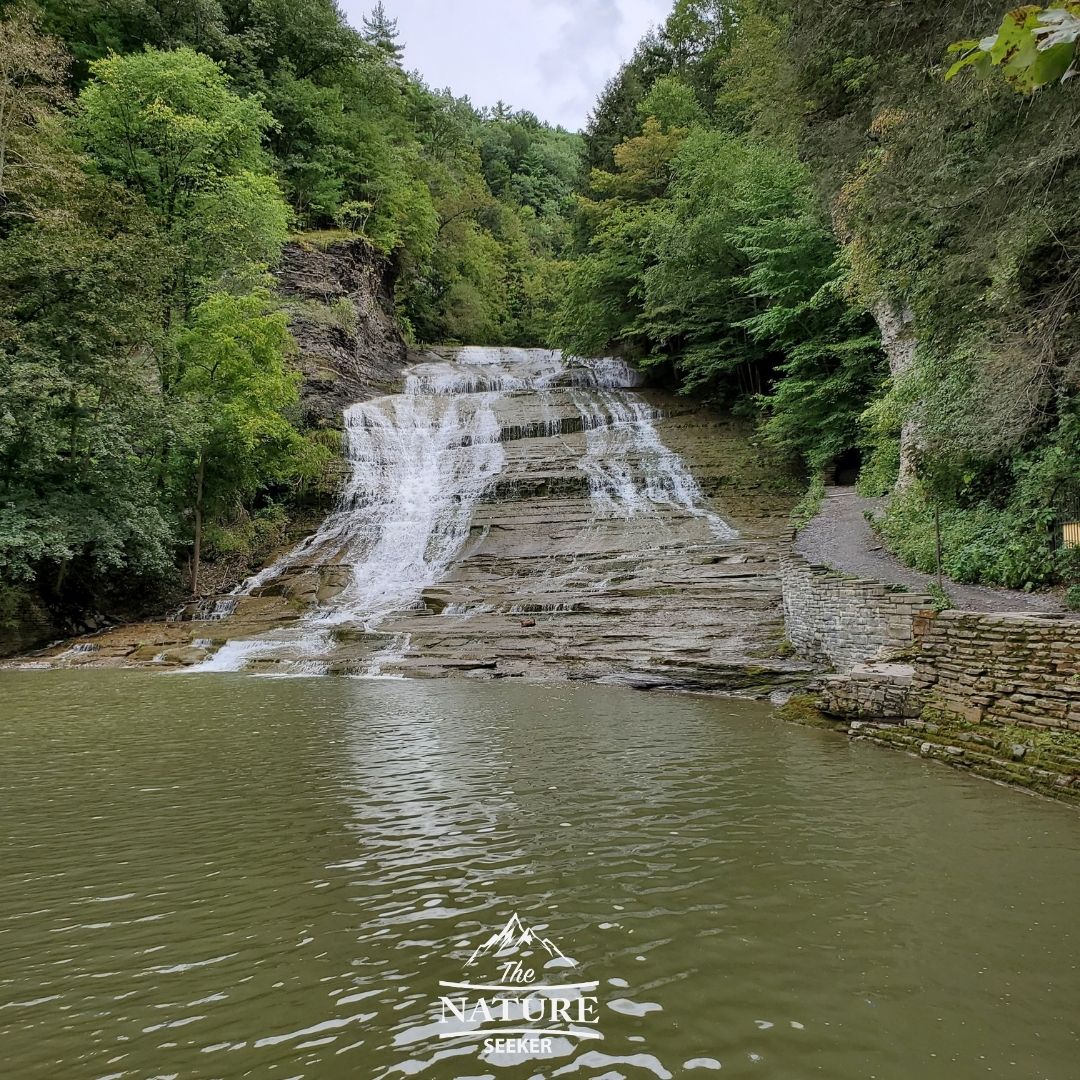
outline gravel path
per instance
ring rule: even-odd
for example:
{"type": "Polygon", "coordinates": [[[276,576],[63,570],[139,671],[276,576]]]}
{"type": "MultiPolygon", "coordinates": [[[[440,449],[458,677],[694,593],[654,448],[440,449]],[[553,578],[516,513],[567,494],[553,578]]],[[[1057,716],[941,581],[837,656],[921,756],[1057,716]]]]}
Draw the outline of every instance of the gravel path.
{"type": "MultiPolygon", "coordinates": [[[[860,497],[852,487],[829,487],[820,513],[798,534],[794,549],[815,564],[827,565],[837,570],[888,583],[902,584],[922,591],[936,579],[904,565],[888,551],[865,519],[864,511],[879,509],[882,500],[860,497]]],[[[1008,589],[955,583],[946,578],[944,586],[956,609],[989,612],[1060,612],[1062,607],[1053,593],[1030,594],[1008,589]]]]}

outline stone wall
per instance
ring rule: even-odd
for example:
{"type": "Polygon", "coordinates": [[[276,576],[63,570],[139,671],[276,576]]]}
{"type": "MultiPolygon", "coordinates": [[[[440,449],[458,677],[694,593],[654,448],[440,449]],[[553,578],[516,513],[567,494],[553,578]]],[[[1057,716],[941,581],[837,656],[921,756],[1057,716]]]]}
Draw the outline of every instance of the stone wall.
{"type": "Polygon", "coordinates": [[[926,595],[904,591],[901,587],[860,579],[811,564],[788,548],[781,558],[786,635],[798,655],[829,665],[839,672],[846,672],[863,663],[886,660],[909,651],[933,614],[933,599],[926,595]]]}
{"type": "Polygon", "coordinates": [[[894,723],[919,717],[922,707],[920,696],[913,692],[914,675],[911,666],[898,664],[874,664],[840,675],[828,676],[821,680],[814,705],[829,716],[855,720],[885,720],[894,723]]]}
{"type": "Polygon", "coordinates": [[[987,778],[1080,804],[1080,619],[1062,615],[996,614],[923,610],[930,598],[892,592],[879,583],[844,577],[790,555],[784,561],[784,599],[788,638],[802,655],[831,664],[838,673],[822,678],[812,703],[827,716],[845,721],[850,737],[904,750],[987,778]]]}
{"type": "Polygon", "coordinates": [[[924,709],[975,724],[994,724],[1080,732],[1080,621],[1066,617],[1022,615],[1000,615],[945,611],[932,621],[922,639],[915,659],[912,686],[924,709]]]}

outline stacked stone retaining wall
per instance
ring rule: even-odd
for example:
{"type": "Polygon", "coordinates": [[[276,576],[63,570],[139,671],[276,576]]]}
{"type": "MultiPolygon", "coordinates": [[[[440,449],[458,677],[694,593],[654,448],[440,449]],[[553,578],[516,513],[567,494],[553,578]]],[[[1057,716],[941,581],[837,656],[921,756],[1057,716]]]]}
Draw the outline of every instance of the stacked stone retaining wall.
{"type": "Polygon", "coordinates": [[[933,599],[927,595],[909,592],[900,587],[853,577],[811,563],[788,548],[781,560],[785,624],[788,639],[798,655],[829,665],[839,672],[848,672],[860,664],[890,659],[910,650],[933,612],[933,599]]]}
{"type": "Polygon", "coordinates": [[[784,605],[788,638],[800,655],[831,666],[836,673],[823,678],[813,702],[825,715],[843,720],[851,737],[902,749],[979,775],[1080,804],[1080,620],[1066,616],[932,611],[929,597],[897,592],[880,583],[840,575],[788,553],[783,560],[784,605]]]}
{"type": "Polygon", "coordinates": [[[1080,621],[1066,617],[984,614],[947,610],[932,621],[921,639],[914,665],[913,691],[921,697],[923,707],[974,724],[984,723],[1080,732],[1080,621]]]}

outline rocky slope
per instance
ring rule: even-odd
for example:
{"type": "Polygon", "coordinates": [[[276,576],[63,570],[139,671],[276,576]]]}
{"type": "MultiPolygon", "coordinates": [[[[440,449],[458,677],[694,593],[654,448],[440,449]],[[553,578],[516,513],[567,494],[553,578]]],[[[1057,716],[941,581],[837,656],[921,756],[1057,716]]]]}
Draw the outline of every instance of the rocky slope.
{"type": "Polygon", "coordinates": [[[621,368],[611,362],[569,363],[537,350],[437,350],[412,356],[407,393],[379,398],[346,413],[352,476],[339,507],[316,535],[234,596],[222,597],[196,621],[154,624],[105,634],[41,658],[40,663],[193,666],[271,674],[316,674],[568,678],[616,681],[644,688],[761,691],[803,678],[807,665],[788,659],[784,645],[778,561],[792,500],[741,426],[661,392],[616,387],[621,368]]]}
{"type": "Polygon", "coordinates": [[[276,275],[279,291],[286,301],[291,331],[298,345],[298,362],[303,375],[301,397],[305,422],[313,426],[340,426],[343,408],[352,403],[389,390],[399,376],[406,359],[406,349],[394,311],[394,271],[390,261],[373,250],[366,241],[355,237],[321,245],[305,239],[286,246],[276,275]]]}

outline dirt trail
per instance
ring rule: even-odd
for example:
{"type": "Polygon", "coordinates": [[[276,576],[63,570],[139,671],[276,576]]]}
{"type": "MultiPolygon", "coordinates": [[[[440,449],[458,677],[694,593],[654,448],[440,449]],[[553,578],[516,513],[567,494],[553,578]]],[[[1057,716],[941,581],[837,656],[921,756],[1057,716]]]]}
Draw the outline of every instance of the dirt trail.
{"type": "MultiPolygon", "coordinates": [[[[820,513],[799,533],[794,549],[812,562],[856,575],[925,590],[935,578],[905,566],[886,549],[865,518],[865,511],[880,508],[881,500],[861,497],[852,487],[829,487],[820,513]]],[[[956,609],[989,612],[1058,612],[1063,609],[1053,593],[1030,594],[1015,590],[957,583],[945,578],[945,589],[956,609]]]]}

